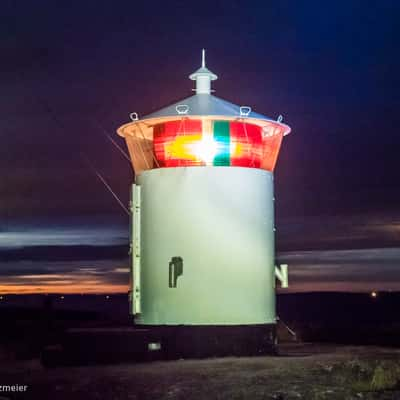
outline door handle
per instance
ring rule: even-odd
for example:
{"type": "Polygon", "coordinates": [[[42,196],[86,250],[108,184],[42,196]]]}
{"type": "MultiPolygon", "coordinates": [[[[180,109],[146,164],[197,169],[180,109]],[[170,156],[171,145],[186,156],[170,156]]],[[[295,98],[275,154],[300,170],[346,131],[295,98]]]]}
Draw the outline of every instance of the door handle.
{"type": "Polygon", "coordinates": [[[183,259],[180,257],[172,257],[170,262],[169,263],[169,288],[176,288],[177,286],[177,280],[179,276],[183,275],[183,259]]]}

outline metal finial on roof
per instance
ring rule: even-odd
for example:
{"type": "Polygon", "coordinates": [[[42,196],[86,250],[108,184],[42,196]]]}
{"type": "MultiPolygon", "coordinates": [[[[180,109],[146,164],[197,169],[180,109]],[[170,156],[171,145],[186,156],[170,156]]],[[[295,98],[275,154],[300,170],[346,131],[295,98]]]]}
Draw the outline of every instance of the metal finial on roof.
{"type": "Polygon", "coordinates": [[[216,74],[212,73],[209,69],[206,68],[205,59],[205,49],[202,49],[202,63],[199,69],[189,76],[190,79],[196,81],[196,86],[195,90],[196,94],[211,94],[211,81],[215,80],[218,78],[216,74]]]}

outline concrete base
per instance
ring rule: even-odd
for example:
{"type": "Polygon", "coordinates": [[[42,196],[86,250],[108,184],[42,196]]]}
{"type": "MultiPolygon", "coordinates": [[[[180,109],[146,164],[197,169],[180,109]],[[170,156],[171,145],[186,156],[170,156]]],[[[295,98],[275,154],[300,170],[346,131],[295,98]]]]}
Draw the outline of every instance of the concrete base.
{"type": "Polygon", "coordinates": [[[276,354],[276,329],[275,324],[263,324],[261,325],[214,326],[142,326],[149,330],[152,338],[159,338],[159,349],[153,351],[160,353],[160,358],[165,359],[194,358],[219,357],[228,356],[252,356],[270,354],[276,354]]]}
{"type": "Polygon", "coordinates": [[[59,345],[48,346],[43,349],[41,356],[42,364],[48,367],[53,367],[63,365],[80,365],[127,362],[145,362],[159,360],[165,360],[232,356],[252,356],[272,354],[276,354],[276,324],[264,324],[262,325],[215,326],[146,326],[126,328],[96,328],[70,329],[66,331],[59,345]]]}

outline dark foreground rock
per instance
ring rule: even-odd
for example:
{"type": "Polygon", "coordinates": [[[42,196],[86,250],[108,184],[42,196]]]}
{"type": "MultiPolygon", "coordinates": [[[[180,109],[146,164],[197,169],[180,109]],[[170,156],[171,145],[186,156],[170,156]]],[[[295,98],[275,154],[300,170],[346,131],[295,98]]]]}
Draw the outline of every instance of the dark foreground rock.
{"type": "Polygon", "coordinates": [[[0,385],[27,385],[27,390],[23,393],[0,392],[0,398],[47,399],[114,399],[198,399],[249,399],[253,400],[262,399],[400,399],[400,349],[306,344],[290,344],[280,348],[280,355],[264,357],[222,358],[195,360],[185,360],[112,365],[98,365],[82,367],[63,367],[51,369],[44,368],[38,360],[19,361],[4,357],[0,365],[0,385]]]}

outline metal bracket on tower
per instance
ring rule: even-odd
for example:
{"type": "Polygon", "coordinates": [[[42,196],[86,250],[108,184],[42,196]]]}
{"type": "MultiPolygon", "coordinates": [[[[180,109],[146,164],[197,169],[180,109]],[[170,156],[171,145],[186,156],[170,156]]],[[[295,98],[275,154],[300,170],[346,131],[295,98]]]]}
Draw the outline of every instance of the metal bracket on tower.
{"type": "Polygon", "coordinates": [[[178,114],[187,114],[189,111],[189,106],[185,104],[179,104],[181,105],[177,105],[175,108],[178,114]]]}
{"type": "Polygon", "coordinates": [[[132,314],[136,315],[141,313],[141,260],[140,256],[141,242],[140,228],[141,226],[141,186],[134,184],[132,186],[131,216],[132,220],[131,226],[132,232],[131,239],[132,237],[132,250],[131,254],[132,260],[132,314]]]}
{"type": "Polygon", "coordinates": [[[131,112],[133,113],[129,113],[131,114],[129,115],[132,121],[138,121],[139,119],[138,113],[136,112],[131,112]]]}
{"type": "Polygon", "coordinates": [[[251,112],[252,111],[251,107],[247,106],[240,106],[239,110],[240,112],[240,116],[248,116],[251,112]]]}
{"type": "Polygon", "coordinates": [[[280,264],[278,268],[278,266],[275,266],[275,277],[280,281],[282,289],[283,288],[288,288],[288,265],[286,264],[280,264]]]}

